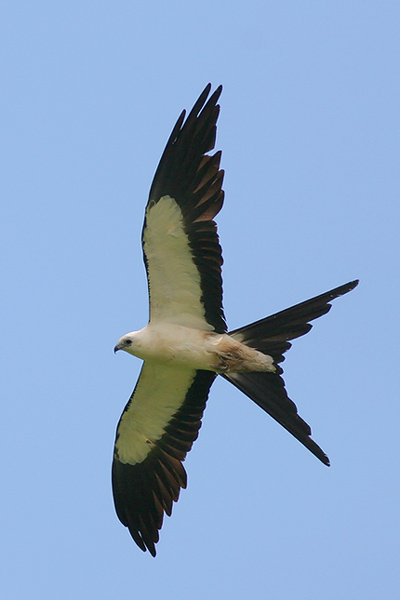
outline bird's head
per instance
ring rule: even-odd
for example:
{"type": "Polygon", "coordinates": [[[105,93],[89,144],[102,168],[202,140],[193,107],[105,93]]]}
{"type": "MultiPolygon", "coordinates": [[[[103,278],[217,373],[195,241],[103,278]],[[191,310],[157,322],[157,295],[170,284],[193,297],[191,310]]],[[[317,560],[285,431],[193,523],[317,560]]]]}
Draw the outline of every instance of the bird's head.
{"type": "Polygon", "coordinates": [[[115,353],[119,350],[123,350],[129,353],[134,354],[133,349],[134,351],[134,338],[135,332],[131,333],[129,333],[120,338],[114,348],[114,353],[115,353]]]}

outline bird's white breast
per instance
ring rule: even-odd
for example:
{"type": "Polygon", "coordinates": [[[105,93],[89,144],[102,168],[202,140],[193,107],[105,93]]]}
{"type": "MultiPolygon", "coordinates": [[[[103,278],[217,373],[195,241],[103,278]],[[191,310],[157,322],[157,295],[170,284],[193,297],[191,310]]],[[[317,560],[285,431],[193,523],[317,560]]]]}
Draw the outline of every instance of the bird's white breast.
{"type": "Polygon", "coordinates": [[[170,323],[160,322],[154,323],[150,322],[146,327],[132,334],[133,338],[133,345],[126,351],[146,361],[160,362],[165,364],[172,363],[176,365],[198,369],[215,370],[215,359],[216,341],[225,336],[170,323]]]}

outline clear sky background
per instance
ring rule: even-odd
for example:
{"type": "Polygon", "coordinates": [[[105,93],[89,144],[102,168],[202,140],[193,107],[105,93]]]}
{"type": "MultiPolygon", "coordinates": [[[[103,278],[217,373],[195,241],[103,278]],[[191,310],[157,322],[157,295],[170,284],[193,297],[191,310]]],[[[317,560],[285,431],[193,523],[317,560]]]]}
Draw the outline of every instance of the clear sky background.
{"type": "Polygon", "coordinates": [[[399,64],[400,6],[397,1],[176,1],[4,1],[0,5],[1,82],[1,362],[0,513],[2,546],[0,595],[10,600],[111,598],[261,600],[399,599],[400,522],[399,513],[399,346],[399,64]],[[235,328],[359,277],[359,288],[336,301],[330,313],[316,322],[311,333],[295,342],[284,363],[287,389],[333,464],[329,470],[248,399],[222,379],[213,385],[200,436],[186,462],[190,484],[163,527],[156,560],[139,550],[113,512],[110,470],[116,423],[136,381],[141,362],[126,354],[113,355],[112,349],[120,335],[147,324],[147,293],[140,241],[144,208],[153,173],[179,111],[190,108],[207,82],[224,85],[216,148],[223,150],[226,202],[218,220],[224,255],[224,303],[229,326],[235,328]]]}

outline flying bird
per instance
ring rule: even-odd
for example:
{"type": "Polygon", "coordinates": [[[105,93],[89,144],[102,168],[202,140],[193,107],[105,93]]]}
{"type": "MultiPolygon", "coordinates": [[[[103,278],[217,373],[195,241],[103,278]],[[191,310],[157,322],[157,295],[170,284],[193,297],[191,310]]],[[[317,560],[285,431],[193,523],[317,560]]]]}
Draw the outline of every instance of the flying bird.
{"type": "Polygon", "coordinates": [[[288,396],[282,376],[284,354],[291,346],[290,341],[307,333],[313,326],[309,323],[329,311],[331,301],[353,289],[359,281],[353,281],[244,327],[228,332],[222,304],[221,249],[214,219],[221,209],[224,199],[222,187],[224,171],[220,169],[221,152],[210,154],[215,145],[221,85],[210,95],[211,87],[209,83],[188,115],[183,111],[176,122],[156,170],[149,194],[142,233],[143,256],[147,274],[150,309],[149,323],[141,330],[125,334],[116,345],[113,351],[123,350],[143,360],[141,372],[135,388],[123,412],[117,427],[112,470],[113,495],[117,515],[139,547],[155,556],[164,514],[171,515],[173,503],[178,500],[180,489],[187,486],[187,476],[182,463],[198,435],[210,388],[218,374],[238,388],[285,428],[327,466],[330,460],[312,438],[310,426],[299,416],[296,406],[288,396]]]}

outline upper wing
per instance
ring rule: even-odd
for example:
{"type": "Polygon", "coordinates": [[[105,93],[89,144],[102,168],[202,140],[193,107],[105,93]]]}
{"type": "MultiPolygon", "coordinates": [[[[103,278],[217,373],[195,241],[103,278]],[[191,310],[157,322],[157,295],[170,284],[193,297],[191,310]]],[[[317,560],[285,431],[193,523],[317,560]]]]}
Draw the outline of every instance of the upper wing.
{"type": "Polygon", "coordinates": [[[154,177],[146,210],[142,236],[143,251],[148,280],[150,303],[150,320],[166,320],[171,323],[224,332],[226,328],[222,305],[221,250],[218,240],[216,224],[213,220],[222,207],[224,195],[222,189],[223,171],[219,169],[221,153],[217,152],[212,156],[205,154],[215,147],[216,123],[219,112],[218,99],[222,90],[221,85],[206,102],[211,86],[207,85],[185,121],[185,110],[180,116],[167,143],[154,177]]]}
{"type": "Polygon", "coordinates": [[[120,419],[117,430],[112,471],[112,479],[115,508],[120,521],[128,528],[134,540],[143,551],[147,549],[155,556],[155,544],[158,540],[164,514],[171,515],[173,501],[178,501],[180,489],[186,487],[186,473],[182,463],[197,437],[210,388],[216,376],[214,372],[185,369],[145,362],[135,389],[120,419]]]}

